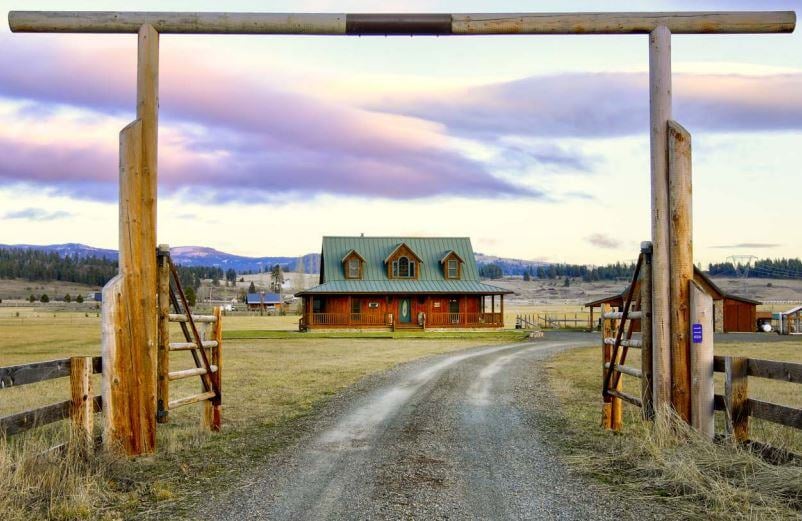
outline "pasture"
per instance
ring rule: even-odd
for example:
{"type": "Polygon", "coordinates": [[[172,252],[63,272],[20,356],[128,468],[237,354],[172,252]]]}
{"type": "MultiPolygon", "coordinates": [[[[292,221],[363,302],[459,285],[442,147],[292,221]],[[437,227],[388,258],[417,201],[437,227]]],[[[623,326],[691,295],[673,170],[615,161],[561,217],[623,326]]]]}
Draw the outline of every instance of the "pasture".
{"type": "MultiPolygon", "coordinates": [[[[31,512],[58,519],[105,517],[115,519],[140,513],[158,517],[165,511],[178,512],[204,492],[256,464],[298,435],[298,423],[328,398],[367,375],[413,359],[481,345],[518,340],[521,335],[463,336],[388,339],[323,338],[287,332],[281,338],[229,340],[224,341],[223,434],[209,434],[199,429],[200,404],[171,411],[169,423],[157,427],[159,456],[131,461],[97,461],[89,469],[74,461],[52,461],[37,465],[35,473],[20,462],[65,437],[64,424],[35,430],[0,443],[0,511],[7,513],[6,519],[29,518],[31,512]]],[[[0,364],[4,366],[80,355],[98,355],[100,339],[100,320],[96,313],[44,312],[39,308],[1,308],[0,313],[0,334],[5,340],[0,350],[0,364]]],[[[69,398],[69,379],[64,378],[1,391],[0,416],[69,398]]],[[[297,327],[297,317],[234,316],[224,318],[224,329],[231,333],[259,330],[279,332],[297,327]]],[[[178,397],[196,393],[199,382],[194,378],[172,383],[170,395],[178,397]]],[[[177,369],[192,367],[191,357],[185,351],[171,353],[171,366],[177,369]]],[[[93,385],[99,393],[98,374],[93,385]]]]}

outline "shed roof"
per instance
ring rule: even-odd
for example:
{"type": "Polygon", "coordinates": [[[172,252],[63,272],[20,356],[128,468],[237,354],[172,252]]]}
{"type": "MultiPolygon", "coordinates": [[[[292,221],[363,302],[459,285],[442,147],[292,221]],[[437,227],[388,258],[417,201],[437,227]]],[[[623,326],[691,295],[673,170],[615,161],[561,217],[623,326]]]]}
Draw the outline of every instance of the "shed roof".
{"type": "Polygon", "coordinates": [[[248,293],[246,297],[246,303],[249,304],[276,304],[281,303],[281,296],[277,293],[248,293]]]}

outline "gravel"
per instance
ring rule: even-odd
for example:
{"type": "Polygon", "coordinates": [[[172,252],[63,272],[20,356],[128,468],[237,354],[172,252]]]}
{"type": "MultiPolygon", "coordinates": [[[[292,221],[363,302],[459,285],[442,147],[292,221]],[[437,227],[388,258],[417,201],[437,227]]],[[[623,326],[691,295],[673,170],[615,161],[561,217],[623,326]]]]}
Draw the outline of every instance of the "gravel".
{"type": "Polygon", "coordinates": [[[572,473],[562,462],[556,449],[546,441],[547,434],[538,425],[539,411],[550,404],[541,373],[544,358],[591,336],[550,335],[531,343],[478,348],[409,363],[365,379],[331,401],[294,446],[275,456],[265,467],[217,501],[213,511],[206,511],[196,516],[223,519],[273,519],[278,520],[325,519],[644,519],[656,516],[632,507],[602,488],[572,473]]]}

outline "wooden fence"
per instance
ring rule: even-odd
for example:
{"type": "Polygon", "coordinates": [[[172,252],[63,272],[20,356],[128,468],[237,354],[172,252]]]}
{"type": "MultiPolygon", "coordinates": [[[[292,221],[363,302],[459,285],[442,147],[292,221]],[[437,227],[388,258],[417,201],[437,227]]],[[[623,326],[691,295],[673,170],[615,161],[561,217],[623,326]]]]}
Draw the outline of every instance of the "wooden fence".
{"type": "Polygon", "coordinates": [[[542,314],[536,313],[516,315],[516,325],[520,328],[564,329],[566,328],[585,329],[592,330],[593,328],[589,313],[579,312],[573,313],[546,313],[542,314]]]}
{"type": "Polygon", "coordinates": [[[71,399],[5,416],[0,418],[0,435],[15,435],[39,426],[71,418],[74,429],[81,436],[89,447],[93,439],[93,413],[102,410],[102,400],[100,396],[94,395],[90,375],[102,373],[102,357],[74,357],[64,359],[5,367],[0,367],[0,390],[66,377],[70,378],[71,399]]]}
{"type": "Polygon", "coordinates": [[[761,378],[798,384],[802,384],[802,364],[787,362],[728,356],[714,356],[714,371],[725,373],[724,395],[716,394],[714,400],[714,409],[725,413],[726,434],[741,442],[749,442],[749,418],[751,417],[802,430],[802,409],[749,398],[748,377],[761,378]]]}

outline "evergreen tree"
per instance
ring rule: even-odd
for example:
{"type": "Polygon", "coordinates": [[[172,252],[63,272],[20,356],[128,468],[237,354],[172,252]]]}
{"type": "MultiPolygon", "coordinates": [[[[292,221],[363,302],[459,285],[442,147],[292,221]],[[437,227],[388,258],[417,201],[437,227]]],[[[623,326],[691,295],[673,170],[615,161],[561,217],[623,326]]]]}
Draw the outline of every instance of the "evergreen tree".
{"type": "Polygon", "coordinates": [[[190,286],[185,291],[185,295],[189,306],[194,307],[196,303],[197,295],[196,297],[196,292],[194,287],[190,286]]]}
{"type": "Polygon", "coordinates": [[[84,301],[84,299],[82,295],[80,294],[78,294],[76,298],[76,302],[79,304],[82,304],[84,301]]]}
{"type": "Polygon", "coordinates": [[[42,294],[39,300],[43,303],[47,303],[49,302],[49,298],[47,294],[42,294]]]}
{"type": "Polygon", "coordinates": [[[71,296],[69,293],[65,295],[64,300],[66,303],[70,303],[72,300],[71,296]]]}
{"type": "Polygon", "coordinates": [[[284,282],[284,276],[283,271],[280,265],[278,263],[272,267],[270,272],[271,284],[271,291],[275,293],[280,293],[284,282]]]}
{"type": "Polygon", "coordinates": [[[252,280],[248,288],[248,293],[256,293],[256,289],[255,285],[253,281],[252,280]]]}
{"type": "Polygon", "coordinates": [[[32,303],[36,302],[36,297],[32,294],[31,294],[28,299],[30,303],[32,303]]]}

